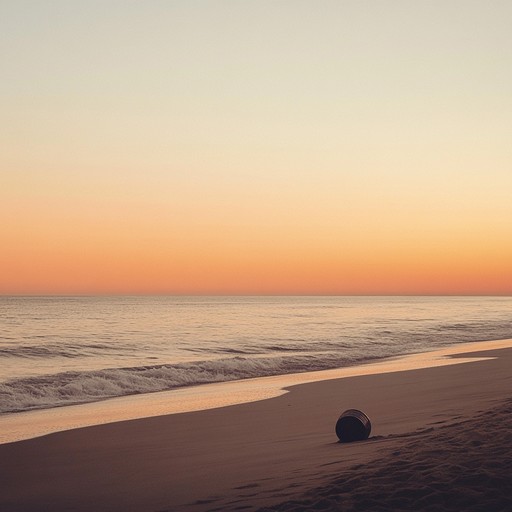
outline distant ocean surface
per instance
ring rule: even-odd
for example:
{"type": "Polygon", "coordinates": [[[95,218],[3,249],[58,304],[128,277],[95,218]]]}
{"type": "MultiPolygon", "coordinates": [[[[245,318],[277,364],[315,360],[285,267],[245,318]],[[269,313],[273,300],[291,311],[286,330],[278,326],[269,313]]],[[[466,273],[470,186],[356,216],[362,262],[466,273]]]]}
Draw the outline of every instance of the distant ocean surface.
{"type": "Polygon", "coordinates": [[[512,297],[157,297],[0,297],[0,414],[96,401],[111,397],[160,391],[206,383],[325,369],[359,364],[387,357],[429,350],[464,342],[512,338],[512,297]]]}

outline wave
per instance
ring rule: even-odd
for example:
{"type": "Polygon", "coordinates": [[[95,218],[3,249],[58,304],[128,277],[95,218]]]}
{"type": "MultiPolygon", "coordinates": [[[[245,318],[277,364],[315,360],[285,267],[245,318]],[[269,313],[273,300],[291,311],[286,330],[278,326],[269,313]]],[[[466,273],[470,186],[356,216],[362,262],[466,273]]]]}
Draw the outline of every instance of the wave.
{"type": "Polygon", "coordinates": [[[363,357],[342,357],[338,354],[319,354],[303,356],[253,358],[237,357],[191,363],[111,369],[82,372],[65,372],[57,374],[9,380],[0,384],[0,413],[8,413],[47,408],[97,401],[114,397],[170,390],[186,386],[282,374],[303,372],[356,364],[373,358],[367,355],[363,357]]]}
{"type": "MultiPolygon", "coordinates": [[[[82,371],[68,371],[54,374],[12,379],[0,383],[0,413],[9,413],[91,402],[122,396],[170,390],[182,387],[209,383],[302,372],[349,366],[387,357],[430,350],[443,346],[462,342],[512,338],[512,324],[508,318],[500,322],[448,322],[397,329],[390,325],[383,325],[355,333],[351,332],[339,333],[335,339],[302,339],[298,338],[285,340],[271,339],[253,346],[250,342],[230,347],[227,342],[221,346],[194,349],[196,361],[186,363],[138,366],[138,360],[129,367],[82,371]],[[214,353],[217,359],[208,359],[204,352],[214,353]]],[[[33,343],[9,344],[0,347],[0,358],[24,358],[44,360],[53,357],[79,357],[111,354],[124,350],[127,354],[131,346],[90,341],[82,343],[47,343],[39,346],[33,343]]]]}
{"type": "Polygon", "coordinates": [[[122,345],[119,343],[112,345],[105,343],[71,343],[54,342],[42,344],[30,344],[26,343],[6,345],[0,346],[0,358],[17,358],[34,359],[41,358],[43,359],[55,357],[72,358],[80,358],[88,356],[102,355],[109,352],[117,352],[128,351],[131,347],[122,345]]]}

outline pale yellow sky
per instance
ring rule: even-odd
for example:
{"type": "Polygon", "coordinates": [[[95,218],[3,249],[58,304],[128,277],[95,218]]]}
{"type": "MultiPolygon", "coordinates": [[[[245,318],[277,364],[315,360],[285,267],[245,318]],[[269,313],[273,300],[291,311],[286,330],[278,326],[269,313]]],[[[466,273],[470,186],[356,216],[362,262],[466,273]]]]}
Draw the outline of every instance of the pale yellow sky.
{"type": "Polygon", "coordinates": [[[0,3],[0,105],[2,116],[0,135],[1,293],[512,293],[512,95],[511,3],[507,1],[220,1],[104,1],[5,1],[0,3]]]}

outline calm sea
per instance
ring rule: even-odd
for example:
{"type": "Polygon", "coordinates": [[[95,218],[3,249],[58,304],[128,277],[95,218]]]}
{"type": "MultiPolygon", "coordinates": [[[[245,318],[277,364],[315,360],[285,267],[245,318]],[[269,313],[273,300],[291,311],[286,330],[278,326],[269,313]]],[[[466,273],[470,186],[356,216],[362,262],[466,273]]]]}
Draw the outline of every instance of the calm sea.
{"type": "Polygon", "coordinates": [[[0,414],[96,401],[111,397],[160,391],[196,384],[341,367],[397,355],[425,351],[462,342],[512,338],[512,297],[162,297],[0,297],[0,414]]]}

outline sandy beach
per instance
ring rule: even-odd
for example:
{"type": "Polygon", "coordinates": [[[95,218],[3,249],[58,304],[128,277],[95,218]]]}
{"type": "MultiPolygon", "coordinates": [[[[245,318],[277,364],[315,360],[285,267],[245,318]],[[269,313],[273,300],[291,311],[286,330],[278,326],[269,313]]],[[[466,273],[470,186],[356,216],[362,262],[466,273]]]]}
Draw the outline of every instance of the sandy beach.
{"type": "Polygon", "coordinates": [[[0,445],[0,511],[128,511],[319,510],[509,510],[512,502],[512,401],[512,348],[474,352],[475,358],[493,358],[448,366],[323,381],[293,386],[288,393],[274,398],[222,408],[119,422],[56,433],[35,439],[0,445]],[[339,444],[333,430],[338,415],[349,407],[364,410],[373,421],[370,440],[351,444],[339,444]]]}

